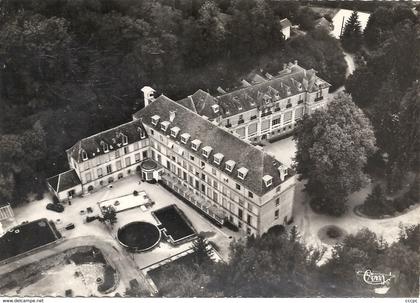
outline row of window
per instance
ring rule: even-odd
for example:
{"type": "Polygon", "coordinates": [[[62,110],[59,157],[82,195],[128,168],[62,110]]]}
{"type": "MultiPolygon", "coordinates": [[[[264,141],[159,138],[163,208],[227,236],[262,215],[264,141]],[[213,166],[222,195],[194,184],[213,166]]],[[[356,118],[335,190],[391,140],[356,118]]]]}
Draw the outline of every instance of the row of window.
{"type": "MultiPolygon", "coordinates": [[[[193,187],[199,190],[210,198],[214,201],[220,204],[217,192],[215,191],[221,191],[224,195],[238,203],[242,206],[244,206],[244,202],[239,195],[234,194],[224,186],[219,184],[216,180],[211,178],[201,170],[196,169],[190,164],[188,164],[188,171],[192,174],[188,174],[187,172],[176,166],[175,163],[180,164],[183,168],[187,168],[185,161],[177,163],[175,156],[169,157],[174,163],[169,162],[171,161],[166,161],[166,165],[161,162],[161,158],[152,151],[152,158],[156,159],[161,164],[166,166],[166,168],[176,175],[189,183],[193,187]],[[200,179],[205,182],[205,183],[198,182],[200,179]],[[210,186],[206,187],[206,183],[210,186]]],[[[253,208],[252,204],[248,201],[248,210],[253,213],[253,208]]],[[[248,191],[248,197],[253,198],[254,196],[252,192],[248,191]]],[[[235,188],[240,191],[241,185],[236,183],[235,188]]]]}
{"type": "MultiPolygon", "coordinates": [[[[105,166],[105,170],[101,167],[97,168],[96,172],[97,178],[100,178],[104,176],[104,172],[106,175],[110,174],[113,172],[113,168],[112,164],[109,164],[105,166]]],[[[127,157],[123,160],[119,160],[115,162],[116,171],[120,170],[123,168],[123,164],[124,162],[124,167],[126,167],[131,166],[132,162],[131,161],[131,157],[127,157]]],[[[134,154],[134,159],[137,163],[141,161],[141,158],[145,159],[148,155],[146,150],[142,152],[142,154],[138,153],[134,154]]],[[[85,172],[85,177],[86,183],[92,181],[92,174],[91,172],[87,172],[86,174],[85,172]]]]}
{"type": "MultiPolygon", "coordinates": [[[[188,157],[186,152],[180,153],[176,146],[175,147],[176,155],[168,150],[167,157],[171,159],[175,162],[181,164],[186,169],[186,164],[184,160],[178,160],[179,156],[183,159],[188,159],[197,165],[195,155],[190,153],[188,157]]],[[[225,164],[225,169],[229,172],[231,172],[236,164],[234,160],[228,160],[225,164]]],[[[242,167],[238,169],[238,177],[243,180],[246,176],[248,172],[248,169],[242,167]]],[[[161,153],[162,147],[161,149],[160,143],[153,141],[151,145],[161,153]]],[[[206,162],[199,160],[200,170],[206,170],[206,162]]],[[[217,169],[211,165],[211,170],[213,175],[217,176],[217,169]]],[[[227,183],[229,183],[229,178],[223,175],[222,179],[227,183]]],[[[241,190],[242,188],[241,184],[236,183],[236,189],[241,190]]],[[[248,190],[248,197],[253,198],[254,196],[252,192],[248,190]]],[[[214,160],[215,163],[218,158],[216,153],[214,160]]],[[[189,165],[189,171],[192,171],[192,167],[193,166],[189,165]]]]}
{"type": "MultiPolygon", "coordinates": [[[[262,112],[263,115],[267,115],[272,113],[271,108],[264,108],[262,112]]],[[[238,118],[238,124],[241,124],[247,121],[244,120],[243,114],[240,114],[238,118]]],[[[285,107],[287,108],[291,108],[293,105],[291,99],[292,98],[289,98],[285,107]]],[[[296,105],[302,104],[303,102],[303,94],[299,95],[299,98],[296,105]]],[[[276,111],[280,109],[280,102],[279,102],[274,105],[274,111],[276,111]]],[[[226,119],[226,123],[225,126],[228,127],[232,126],[231,122],[230,124],[230,118],[226,119]]],[[[250,118],[250,120],[251,122],[254,118],[255,120],[254,116],[250,118]]],[[[288,118],[285,117],[285,119],[286,122],[288,118]]],[[[286,116],[287,113],[285,113],[285,115],[286,116]]],[[[291,120],[291,115],[290,118],[291,120]]]]}

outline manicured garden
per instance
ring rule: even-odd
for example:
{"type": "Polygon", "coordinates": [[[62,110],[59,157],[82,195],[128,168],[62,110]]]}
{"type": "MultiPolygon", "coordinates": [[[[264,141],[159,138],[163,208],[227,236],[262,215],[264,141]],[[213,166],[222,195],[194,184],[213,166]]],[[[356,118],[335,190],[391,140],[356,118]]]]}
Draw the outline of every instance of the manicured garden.
{"type": "Polygon", "coordinates": [[[393,197],[388,195],[387,194],[385,188],[380,184],[375,185],[371,193],[367,197],[363,204],[355,207],[355,213],[362,216],[378,219],[396,216],[404,213],[419,204],[420,200],[420,176],[417,176],[407,191],[393,197]]]}

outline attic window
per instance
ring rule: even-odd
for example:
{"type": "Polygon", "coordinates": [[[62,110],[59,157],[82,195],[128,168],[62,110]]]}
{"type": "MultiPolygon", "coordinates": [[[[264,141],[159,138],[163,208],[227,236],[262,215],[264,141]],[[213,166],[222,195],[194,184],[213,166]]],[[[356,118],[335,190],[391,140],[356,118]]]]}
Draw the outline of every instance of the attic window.
{"type": "Polygon", "coordinates": [[[212,150],[213,149],[209,146],[204,146],[206,147],[203,147],[202,151],[202,155],[207,158],[208,158],[212,150]]]}
{"type": "Polygon", "coordinates": [[[126,135],[122,134],[120,135],[122,135],[122,139],[123,145],[127,145],[128,143],[128,137],[126,135]]]}
{"type": "Polygon", "coordinates": [[[175,138],[176,138],[180,130],[178,127],[174,127],[172,128],[171,129],[171,136],[175,138]]]}
{"type": "Polygon", "coordinates": [[[185,133],[181,135],[181,142],[184,144],[186,144],[190,137],[191,136],[187,133],[185,133]]]}
{"type": "Polygon", "coordinates": [[[220,164],[224,157],[224,155],[220,153],[218,153],[214,155],[214,162],[215,164],[220,165],[220,164]]]}
{"type": "Polygon", "coordinates": [[[140,127],[138,127],[138,131],[140,135],[140,139],[144,139],[146,136],[145,131],[140,127]]]}
{"type": "Polygon", "coordinates": [[[248,172],[248,169],[244,167],[242,167],[238,169],[238,177],[243,180],[244,180],[248,172]]]}
{"type": "Polygon", "coordinates": [[[225,165],[225,167],[226,171],[231,172],[232,172],[236,163],[232,160],[228,160],[225,165]]]}
{"type": "Polygon", "coordinates": [[[166,131],[170,123],[171,122],[165,121],[161,123],[161,129],[162,131],[166,131]]]}
{"type": "Polygon", "coordinates": [[[85,150],[83,150],[81,151],[82,157],[82,159],[85,160],[83,161],[88,160],[88,156],[85,150]]]}
{"type": "Polygon", "coordinates": [[[192,141],[191,144],[191,148],[196,151],[197,151],[200,145],[201,145],[201,141],[197,139],[196,139],[192,141]]]}
{"type": "Polygon", "coordinates": [[[211,106],[213,110],[214,113],[218,113],[219,111],[219,105],[217,104],[215,104],[211,106]]]}
{"type": "Polygon", "coordinates": [[[160,119],[160,116],[156,115],[155,115],[151,117],[152,121],[152,124],[156,126],[160,119]]]}
{"type": "Polygon", "coordinates": [[[106,143],[102,141],[101,143],[103,150],[105,153],[109,151],[108,147],[108,143],[107,145],[106,143]]]}
{"type": "Polygon", "coordinates": [[[263,182],[264,180],[265,185],[267,188],[271,186],[272,184],[272,177],[268,175],[264,175],[263,178],[263,182]]]}

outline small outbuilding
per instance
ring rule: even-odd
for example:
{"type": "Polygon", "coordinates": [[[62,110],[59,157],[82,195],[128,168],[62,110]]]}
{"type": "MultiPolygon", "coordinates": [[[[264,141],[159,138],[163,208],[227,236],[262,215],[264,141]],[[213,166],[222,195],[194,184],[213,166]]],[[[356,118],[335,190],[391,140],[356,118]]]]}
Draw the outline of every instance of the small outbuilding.
{"type": "Polygon", "coordinates": [[[67,171],[47,179],[47,183],[48,187],[53,194],[57,197],[60,202],[69,199],[73,198],[75,196],[82,194],[82,185],[79,177],[74,169],[67,171]]]}
{"type": "Polygon", "coordinates": [[[281,20],[280,19],[281,32],[283,33],[285,40],[289,39],[290,37],[290,32],[292,24],[289,19],[285,18],[281,20]]]}

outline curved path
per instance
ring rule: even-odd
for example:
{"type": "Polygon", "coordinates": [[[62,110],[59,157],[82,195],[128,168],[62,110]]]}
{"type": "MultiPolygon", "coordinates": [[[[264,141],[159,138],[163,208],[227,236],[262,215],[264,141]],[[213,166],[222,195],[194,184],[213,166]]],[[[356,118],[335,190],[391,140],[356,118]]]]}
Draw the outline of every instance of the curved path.
{"type": "Polygon", "coordinates": [[[131,279],[137,279],[141,287],[146,291],[152,294],[155,291],[146,280],[144,275],[137,266],[134,261],[125,250],[120,247],[115,246],[112,242],[103,241],[102,239],[92,236],[85,236],[68,239],[65,239],[54,246],[39,250],[30,255],[14,261],[10,263],[0,266],[0,273],[4,274],[16,270],[23,266],[36,262],[43,259],[48,258],[79,246],[93,246],[99,249],[105,257],[118,272],[120,276],[120,280],[127,288],[131,279]]]}
{"type": "Polygon", "coordinates": [[[305,192],[302,192],[303,186],[303,182],[299,182],[296,186],[296,193],[294,207],[294,221],[301,235],[302,240],[307,244],[319,248],[323,246],[328,249],[324,257],[327,258],[330,256],[332,246],[327,245],[321,242],[317,234],[322,227],[333,224],[343,229],[350,234],[354,234],[363,228],[367,228],[381,237],[389,243],[391,243],[398,240],[401,225],[405,226],[419,224],[420,222],[420,207],[415,208],[408,212],[397,217],[381,219],[371,219],[356,215],[353,211],[354,206],[362,203],[371,189],[369,186],[360,191],[350,195],[348,204],[349,208],[347,212],[342,217],[334,217],[325,215],[321,215],[314,212],[309,205],[309,199],[305,192]]]}

